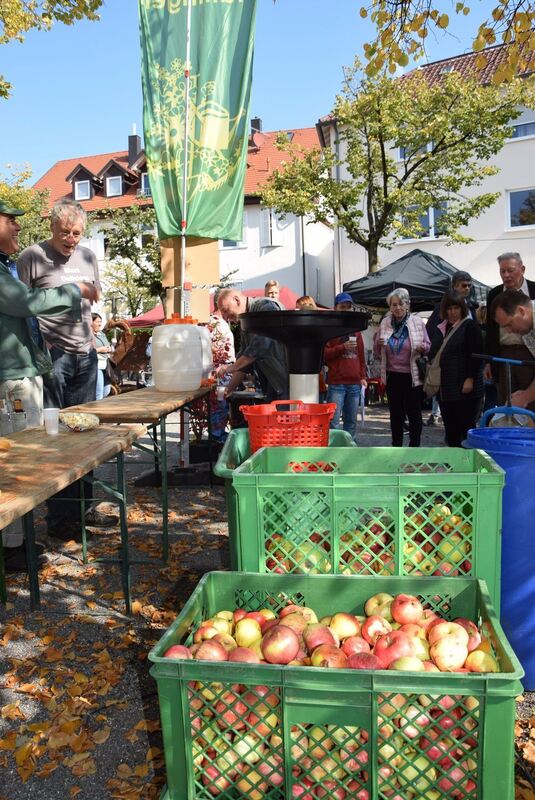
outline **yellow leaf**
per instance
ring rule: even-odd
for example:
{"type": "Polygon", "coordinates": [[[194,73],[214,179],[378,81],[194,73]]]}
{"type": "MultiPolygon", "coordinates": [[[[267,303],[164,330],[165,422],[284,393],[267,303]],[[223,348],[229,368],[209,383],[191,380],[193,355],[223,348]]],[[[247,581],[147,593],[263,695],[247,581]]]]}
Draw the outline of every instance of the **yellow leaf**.
{"type": "Polygon", "coordinates": [[[92,737],[94,742],[97,744],[101,744],[105,743],[108,739],[110,735],[111,731],[111,727],[105,726],[94,732],[92,737]]]}
{"type": "Polygon", "coordinates": [[[15,760],[18,766],[20,766],[26,762],[31,755],[33,750],[33,742],[30,740],[25,743],[19,747],[15,750],[15,760]]]}
{"type": "Polygon", "coordinates": [[[145,763],[144,765],[140,765],[136,766],[134,770],[134,774],[138,777],[143,778],[147,776],[148,774],[148,765],[145,763]]]}
{"type": "Polygon", "coordinates": [[[360,10],[360,17],[364,19],[365,18],[368,16],[368,13],[366,8],[362,7],[360,10]]]}
{"type": "Polygon", "coordinates": [[[97,603],[94,601],[87,601],[86,604],[87,607],[93,610],[97,608],[97,603]]]}
{"type": "Polygon", "coordinates": [[[140,614],[142,610],[142,605],[140,601],[134,600],[131,605],[131,609],[133,614],[140,614]]]}
{"type": "Polygon", "coordinates": [[[122,763],[117,767],[117,775],[121,778],[125,779],[132,776],[132,768],[128,764],[122,763]]]}
{"type": "Polygon", "coordinates": [[[436,23],[439,28],[444,29],[448,27],[449,23],[449,16],[446,14],[442,14],[438,19],[436,23]]]}
{"type": "Polygon", "coordinates": [[[8,751],[12,751],[16,749],[17,731],[10,731],[4,738],[0,739],[0,751],[4,750],[8,751]]]}
{"type": "Polygon", "coordinates": [[[70,788],[70,797],[73,798],[77,796],[82,790],[82,788],[77,786],[75,786],[70,788]]]}
{"type": "Polygon", "coordinates": [[[0,714],[2,718],[14,720],[15,719],[27,719],[23,713],[20,709],[17,704],[13,703],[2,707],[0,714]]]}

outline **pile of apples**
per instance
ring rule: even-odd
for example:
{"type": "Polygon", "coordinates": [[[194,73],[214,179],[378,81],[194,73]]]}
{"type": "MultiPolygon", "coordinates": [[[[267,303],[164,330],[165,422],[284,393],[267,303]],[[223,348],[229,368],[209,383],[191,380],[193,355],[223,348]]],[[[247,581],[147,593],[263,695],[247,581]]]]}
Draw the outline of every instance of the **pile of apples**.
{"type": "MultiPolygon", "coordinates": [[[[442,618],[412,595],[379,593],[366,600],[363,617],[340,611],[319,620],[312,608],[290,604],[281,609],[278,616],[269,608],[249,612],[244,609],[222,610],[202,622],[194,632],[192,645],[175,644],[165,652],[166,658],[347,669],[467,672],[496,672],[500,669],[487,640],[472,620],[458,617],[453,623],[442,618]]],[[[203,796],[233,793],[248,800],[261,800],[278,787],[286,798],[349,800],[370,800],[369,731],[355,726],[303,724],[290,726],[292,785],[285,790],[282,706],[277,686],[193,681],[188,685],[193,759],[196,779],[203,796]]],[[[373,771],[381,800],[431,800],[473,798],[477,787],[479,700],[474,696],[384,692],[377,695],[377,763],[373,771]]]]}
{"type": "Polygon", "coordinates": [[[278,616],[268,607],[253,612],[242,609],[220,611],[202,622],[195,631],[192,645],[173,645],[165,652],[164,657],[210,661],[352,669],[464,672],[499,672],[499,664],[492,654],[490,644],[472,620],[460,617],[451,622],[440,617],[432,610],[424,607],[415,595],[378,593],[367,600],[364,607],[365,617],[345,612],[337,612],[320,620],[312,608],[291,604],[281,609],[278,616]]]}
{"type": "MultiPolygon", "coordinates": [[[[405,574],[416,576],[445,576],[452,577],[472,574],[471,551],[472,524],[444,504],[436,503],[418,511],[411,504],[405,508],[403,564],[405,574]]],[[[394,549],[394,522],[392,518],[384,515],[374,520],[366,514],[362,520],[362,527],[347,531],[340,537],[339,549],[340,553],[338,572],[346,575],[369,573],[391,575],[395,572],[394,549]]],[[[333,571],[329,531],[321,533],[313,532],[308,538],[298,542],[279,533],[273,534],[266,543],[266,569],[277,574],[327,574],[333,571]]]]}

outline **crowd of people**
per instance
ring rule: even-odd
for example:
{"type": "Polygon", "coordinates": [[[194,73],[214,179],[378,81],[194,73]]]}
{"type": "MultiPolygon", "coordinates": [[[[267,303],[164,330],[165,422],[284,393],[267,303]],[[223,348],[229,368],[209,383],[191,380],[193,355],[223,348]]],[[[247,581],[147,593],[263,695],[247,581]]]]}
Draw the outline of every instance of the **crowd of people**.
{"type": "MultiPolygon", "coordinates": [[[[319,381],[320,399],[335,404],[332,428],[342,427],[356,440],[357,412],[367,386],[370,355],[377,359],[380,382],[386,389],[393,446],[402,447],[407,430],[409,447],[419,447],[422,435],[424,394],[433,402],[429,423],[443,419],[446,445],[459,447],[484,408],[505,402],[509,387],[513,405],[535,411],[535,341],[534,318],[535,282],[527,280],[520,254],[507,252],[498,258],[501,283],[489,292],[487,303],[478,307],[473,298],[471,275],[462,270],[453,276],[450,287],[427,321],[412,311],[408,290],[398,287],[385,298],[388,309],[378,327],[370,353],[359,331],[327,341],[319,381]],[[504,364],[475,357],[484,352],[489,356],[514,359],[508,388],[504,364]]],[[[101,289],[96,256],[80,243],[86,224],[86,213],[78,203],[64,199],[55,204],[50,216],[51,238],[27,247],[13,260],[18,248],[19,219],[24,212],[0,201],[0,404],[19,402],[24,409],[28,427],[42,424],[44,408],[64,408],[107,396],[105,375],[111,347],[102,330],[102,317],[90,308],[100,297],[101,289]]],[[[231,325],[245,312],[284,311],[278,280],[267,281],[263,297],[252,298],[235,288],[219,289],[208,326],[213,342],[215,372],[222,388],[214,420],[214,434],[224,440],[228,422],[227,398],[245,381],[255,381],[264,402],[288,398],[289,378],[285,346],[274,339],[242,330],[236,353],[231,325]]],[[[81,539],[80,503],[63,501],[79,498],[79,486],[75,484],[47,501],[47,535],[60,540],[81,539]]],[[[7,572],[27,569],[21,524],[16,522],[1,532],[7,572]]],[[[90,503],[85,522],[89,526],[114,526],[118,517],[102,513],[90,503]]],[[[354,309],[351,295],[343,292],[334,297],[334,309],[342,312],[354,309]]],[[[306,295],[295,301],[296,311],[318,310],[315,298],[306,295]]],[[[89,486],[84,496],[91,497],[89,486]]]]}

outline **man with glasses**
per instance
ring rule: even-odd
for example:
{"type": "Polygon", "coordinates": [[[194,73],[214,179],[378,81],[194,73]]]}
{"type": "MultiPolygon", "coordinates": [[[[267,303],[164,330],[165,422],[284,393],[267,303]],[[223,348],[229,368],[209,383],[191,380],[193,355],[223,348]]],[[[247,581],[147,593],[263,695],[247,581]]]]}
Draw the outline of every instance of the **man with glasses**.
{"type": "MultiPolygon", "coordinates": [[[[476,310],[479,304],[469,299],[472,289],[472,277],[467,271],[456,271],[451,278],[451,289],[465,299],[468,308],[469,316],[476,321],[476,310]]],[[[440,314],[441,301],[435,307],[431,315],[428,320],[426,328],[430,340],[432,340],[436,330],[441,321],[440,314]]],[[[432,397],[432,408],[431,413],[426,423],[428,425],[433,425],[440,419],[438,396],[432,397]]]]}
{"type": "MultiPolygon", "coordinates": [[[[91,303],[83,299],[81,321],[75,322],[66,314],[51,317],[38,315],[39,328],[53,364],[53,373],[44,376],[44,406],[62,408],[92,401],[95,397],[98,365],[92,326],[91,303]]],[[[18,257],[17,268],[20,279],[31,288],[56,288],[72,282],[85,282],[95,286],[97,299],[100,295],[100,284],[97,260],[93,252],[79,243],[84,233],[87,217],[83,208],[76,202],[66,199],[55,203],[51,213],[51,239],[27,247],[18,257]]],[[[66,540],[80,537],[79,517],[74,511],[75,503],[58,503],[53,498],[49,503],[48,526],[49,534],[58,539],[66,540]]],[[[86,524],[105,527],[115,524],[118,518],[90,509],[86,516],[86,524]]]]}

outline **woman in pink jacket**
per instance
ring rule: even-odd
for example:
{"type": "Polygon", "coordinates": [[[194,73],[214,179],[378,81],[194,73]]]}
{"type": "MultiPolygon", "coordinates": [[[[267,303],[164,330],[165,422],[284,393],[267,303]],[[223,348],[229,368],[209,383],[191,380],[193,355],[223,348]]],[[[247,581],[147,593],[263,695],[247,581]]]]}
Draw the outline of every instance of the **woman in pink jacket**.
{"type": "Polygon", "coordinates": [[[406,416],[409,423],[409,447],[419,447],[421,438],[423,390],[417,364],[418,357],[428,353],[430,345],[424,321],[416,315],[410,313],[410,298],[407,289],[397,288],[386,297],[389,311],[382,320],[374,342],[375,355],[381,359],[381,380],[386,386],[390,416],[390,422],[393,447],[403,447],[403,429],[406,416]]]}

